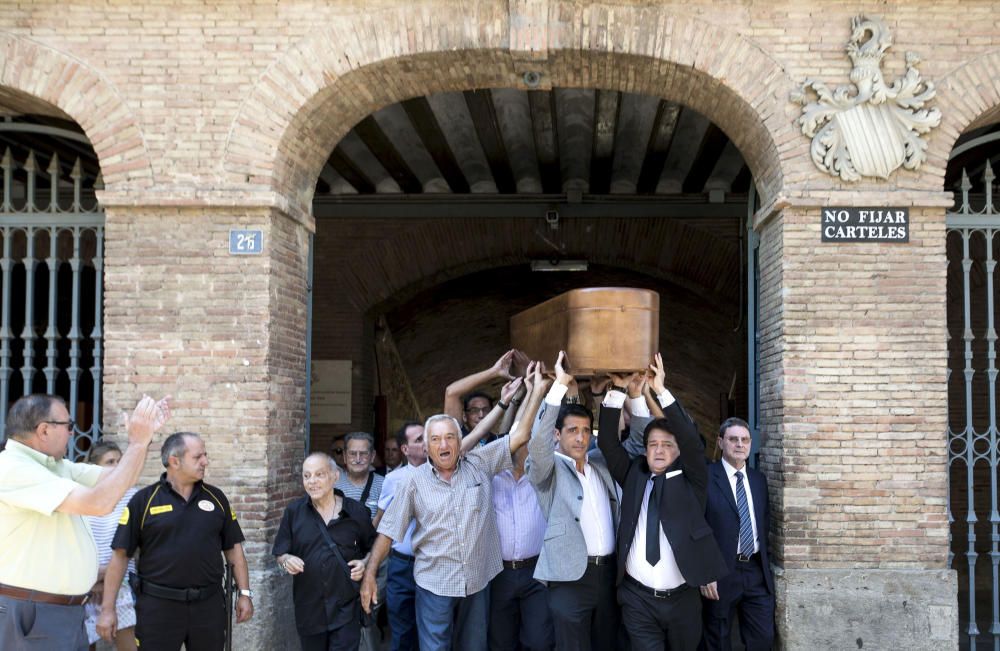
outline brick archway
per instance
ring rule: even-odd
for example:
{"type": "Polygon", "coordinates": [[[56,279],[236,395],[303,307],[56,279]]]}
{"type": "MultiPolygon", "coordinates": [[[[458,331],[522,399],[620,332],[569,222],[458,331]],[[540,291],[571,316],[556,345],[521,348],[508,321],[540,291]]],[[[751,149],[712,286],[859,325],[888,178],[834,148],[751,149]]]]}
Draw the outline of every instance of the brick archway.
{"type": "Polygon", "coordinates": [[[783,185],[788,164],[808,159],[808,142],[797,135],[789,109],[788,94],[793,86],[782,67],[753,42],[733,31],[658,7],[553,7],[546,17],[524,16],[501,9],[478,9],[460,17],[444,8],[424,7],[356,14],[315,32],[289,50],[261,78],[236,117],[227,142],[224,169],[231,180],[285,196],[290,209],[308,215],[318,171],[338,141],[358,121],[383,106],[408,98],[442,91],[497,87],[524,87],[523,71],[541,71],[544,86],[605,88],[664,97],[688,105],[713,121],[732,139],[745,157],[765,201],[775,196],[783,185]],[[441,26],[429,32],[426,25],[441,26]]]}
{"type": "Polygon", "coordinates": [[[98,157],[106,193],[122,192],[131,187],[148,187],[153,181],[152,171],[141,129],[134,115],[113,85],[86,63],[45,45],[7,33],[0,32],[0,86],[24,96],[27,102],[40,101],[51,106],[78,124],[87,136],[98,157]]]}
{"type": "Polygon", "coordinates": [[[1000,121],[1000,77],[997,73],[1000,68],[1000,49],[979,56],[952,70],[939,81],[936,102],[942,113],[942,123],[936,135],[932,134],[929,144],[926,173],[934,174],[938,179],[931,187],[943,187],[945,174],[949,159],[956,142],[963,133],[976,128],[1000,121]]]}

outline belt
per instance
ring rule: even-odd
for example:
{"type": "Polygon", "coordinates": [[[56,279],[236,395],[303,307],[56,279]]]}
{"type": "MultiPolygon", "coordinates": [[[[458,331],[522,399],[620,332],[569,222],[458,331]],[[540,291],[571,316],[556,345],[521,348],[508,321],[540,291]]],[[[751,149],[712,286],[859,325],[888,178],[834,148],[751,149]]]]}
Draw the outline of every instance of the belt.
{"type": "Polygon", "coordinates": [[[213,595],[221,589],[221,585],[211,585],[198,588],[173,588],[153,583],[140,577],[138,581],[138,586],[137,591],[141,594],[174,601],[187,602],[201,601],[213,595]]]}
{"type": "Polygon", "coordinates": [[[736,559],[738,563],[739,562],[744,563],[749,562],[757,558],[759,551],[749,555],[742,554],[742,553],[738,554],[736,559]]]}
{"type": "Polygon", "coordinates": [[[395,550],[391,550],[390,553],[391,556],[402,560],[411,563],[415,562],[415,557],[411,555],[407,555],[402,553],[395,550]]]}
{"type": "Polygon", "coordinates": [[[687,584],[683,583],[674,588],[660,590],[649,587],[635,579],[626,573],[623,580],[640,591],[659,599],[666,598],[685,591],[691,587],[687,584]]]}
{"type": "Polygon", "coordinates": [[[539,557],[538,555],[533,557],[521,560],[513,560],[509,561],[505,560],[503,562],[503,567],[506,569],[516,570],[517,569],[535,566],[539,557]]]}
{"type": "Polygon", "coordinates": [[[49,604],[69,606],[75,606],[82,605],[89,599],[89,594],[77,595],[65,595],[21,588],[4,584],[0,584],[0,596],[4,596],[19,600],[30,601],[49,604]]]}
{"type": "Polygon", "coordinates": [[[587,559],[588,564],[599,566],[610,564],[614,560],[615,556],[614,554],[610,554],[603,556],[588,556],[587,559]]]}

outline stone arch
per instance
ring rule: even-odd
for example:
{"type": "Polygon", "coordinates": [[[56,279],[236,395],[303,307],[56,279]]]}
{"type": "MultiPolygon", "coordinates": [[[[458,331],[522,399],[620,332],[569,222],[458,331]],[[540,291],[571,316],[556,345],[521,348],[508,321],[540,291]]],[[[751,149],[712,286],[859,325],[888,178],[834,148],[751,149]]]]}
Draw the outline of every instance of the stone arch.
{"type": "Polygon", "coordinates": [[[525,70],[541,71],[544,86],[591,87],[650,94],[684,103],[714,121],[739,147],[752,171],[765,201],[777,195],[785,181],[787,162],[808,157],[808,140],[797,136],[789,111],[788,95],[793,86],[784,69],[752,41],[731,30],[659,7],[553,7],[551,14],[533,23],[524,16],[511,14],[504,8],[476,8],[461,16],[442,7],[416,7],[355,14],[317,31],[290,49],[267,70],[241,108],[233,124],[226,147],[224,167],[230,181],[285,195],[290,207],[308,214],[317,173],[337,142],[356,122],[385,105],[434,92],[494,87],[525,87],[522,76],[525,70]]]}
{"type": "Polygon", "coordinates": [[[928,147],[927,172],[936,175],[935,189],[943,187],[949,158],[957,140],[965,131],[1000,121],[1000,50],[995,50],[981,55],[952,70],[938,82],[936,104],[942,114],[942,121],[935,138],[933,133],[928,147]]]}
{"type": "Polygon", "coordinates": [[[0,31],[0,86],[23,99],[26,104],[42,102],[56,109],[61,116],[76,122],[86,134],[98,157],[106,192],[113,192],[122,187],[149,186],[152,182],[152,171],[141,129],[137,120],[114,86],[93,68],[76,58],[35,41],[0,31]]]}

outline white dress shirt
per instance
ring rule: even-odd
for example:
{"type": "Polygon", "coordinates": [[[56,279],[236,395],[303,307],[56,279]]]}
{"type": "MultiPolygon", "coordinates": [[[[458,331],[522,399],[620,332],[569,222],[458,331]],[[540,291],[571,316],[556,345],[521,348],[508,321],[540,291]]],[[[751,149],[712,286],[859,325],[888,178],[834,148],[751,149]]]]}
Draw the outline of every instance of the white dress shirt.
{"type": "MultiPolygon", "coordinates": [[[[646,534],[648,503],[653,483],[651,474],[645,485],[639,517],[626,563],[626,571],[630,576],[646,586],[659,590],[663,590],[675,588],[686,582],[678,566],[671,547],[661,525],[657,528],[660,548],[660,559],[656,565],[650,565],[646,558],[646,534]]],[[[644,397],[627,398],[629,410],[632,415],[646,418],[650,413],[644,397]]],[[[620,408],[626,400],[625,394],[616,390],[609,390],[603,402],[604,406],[620,408]]],[[[675,400],[667,389],[656,397],[661,407],[666,410],[675,400]]],[[[666,476],[672,476],[682,471],[673,471],[666,476]]]]}
{"type": "Polygon", "coordinates": [[[646,558],[646,542],[647,510],[649,498],[652,487],[652,474],[646,483],[640,514],[626,563],[626,572],[635,579],[648,587],[659,590],[672,589],[686,582],[678,566],[670,544],[663,531],[662,524],[658,527],[660,550],[660,559],[655,566],[650,565],[646,558]]]}
{"type": "MultiPolygon", "coordinates": [[[[757,524],[755,520],[753,497],[750,488],[746,465],[740,470],[748,505],[753,534],[754,544],[754,549],[748,554],[745,550],[739,549],[739,541],[737,552],[749,555],[759,551],[759,544],[757,524]]],[[[736,497],[736,481],[735,474],[738,470],[732,466],[723,458],[722,461],[723,467],[727,475],[728,481],[738,508],[738,501],[736,497]]]]}

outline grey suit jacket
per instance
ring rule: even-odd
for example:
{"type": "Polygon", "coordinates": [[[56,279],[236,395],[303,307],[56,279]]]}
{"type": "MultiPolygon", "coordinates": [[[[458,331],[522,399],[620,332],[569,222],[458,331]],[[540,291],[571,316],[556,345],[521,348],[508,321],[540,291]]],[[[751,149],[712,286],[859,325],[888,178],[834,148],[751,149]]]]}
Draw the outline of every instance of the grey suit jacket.
{"type": "MultiPolygon", "coordinates": [[[[587,548],[579,522],[581,512],[583,489],[572,461],[555,454],[553,432],[560,407],[543,403],[536,418],[528,445],[526,472],[536,491],[540,508],[548,521],[542,548],[533,577],[541,581],[576,581],[584,575],[587,562],[587,548]]],[[[588,456],[589,463],[607,489],[613,523],[617,530],[620,507],[619,489],[610,474],[600,450],[592,450],[588,456]]],[[[649,419],[639,419],[635,425],[643,424],[649,419]]],[[[641,431],[638,442],[641,448],[641,431]]]]}

